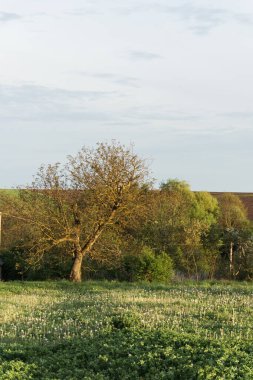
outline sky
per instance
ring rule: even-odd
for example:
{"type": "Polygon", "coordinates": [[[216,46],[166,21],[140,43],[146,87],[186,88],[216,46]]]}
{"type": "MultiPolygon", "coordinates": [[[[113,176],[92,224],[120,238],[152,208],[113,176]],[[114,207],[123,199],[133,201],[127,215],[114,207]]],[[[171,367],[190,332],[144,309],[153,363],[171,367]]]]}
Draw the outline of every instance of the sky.
{"type": "Polygon", "coordinates": [[[151,172],[157,184],[170,178],[176,178],[188,181],[193,190],[253,192],[253,15],[253,0],[195,0],[191,1],[173,0],[9,0],[0,2],[0,188],[9,188],[30,183],[39,166],[45,164],[65,161],[67,155],[76,153],[84,146],[95,146],[96,142],[116,140],[126,145],[134,143],[136,152],[149,163],[151,172]]]}

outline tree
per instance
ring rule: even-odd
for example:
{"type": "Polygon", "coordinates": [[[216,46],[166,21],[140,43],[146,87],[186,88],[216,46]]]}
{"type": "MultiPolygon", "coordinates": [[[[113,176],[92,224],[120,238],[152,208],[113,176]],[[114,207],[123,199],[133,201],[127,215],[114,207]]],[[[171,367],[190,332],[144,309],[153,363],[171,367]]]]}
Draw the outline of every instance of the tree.
{"type": "Polygon", "coordinates": [[[231,193],[224,193],[219,200],[220,212],[220,216],[219,223],[223,233],[223,238],[224,244],[228,250],[229,264],[229,269],[230,277],[233,278],[236,276],[236,273],[234,265],[235,263],[234,252],[236,246],[242,247],[244,246],[240,243],[241,239],[242,241],[241,236],[244,230],[248,229],[249,223],[247,216],[247,212],[242,202],[239,197],[231,193]]]}
{"type": "Polygon", "coordinates": [[[204,261],[204,255],[208,252],[203,249],[203,243],[202,238],[209,230],[212,224],[216,223],[217,219],[218,205],[217,201],[209,193],[201,192],[195,193],[191,191],[190,187],[186,182],[177,180],[169,180],[161,185],[161,191],[153,193],[153,203],[150,202],[149,213],[149,218],[144,226],[143,235],[145,243],[151,247],[156,252],[167,252],[173,259],[175,268],[186,273],[190,276],[194,275],[197,279],[204,263],[207,268],[207,256],[204,261]]]}
{"type": "Polygon", "coordinates": [[[81,271],[83,258],[91,251],[103,232],[110,228],[114,224],[132,210],[138,206],[138,199],[141,193],[141,187],[145,183],[148,172],[144,161],[134,153],[132,147],[128,148],[115,142],[109,143],[98,143],[95,149],[84,148],[75,156],[69,156],[66,164],[62,166],[58,163],[40,168],[32,184],[25,189],[21,189],[16,200],[10,199],[3,202],[3,215],[7,218],[14,218],[29,227],[30,236],[29,243],[30,260],[34,263],[42,258],[45,253],[59,246],[64,246],[67,254],[73,254],[73,263],[70,274],[70,280],[77,282],[81,281],[81,271]]]}

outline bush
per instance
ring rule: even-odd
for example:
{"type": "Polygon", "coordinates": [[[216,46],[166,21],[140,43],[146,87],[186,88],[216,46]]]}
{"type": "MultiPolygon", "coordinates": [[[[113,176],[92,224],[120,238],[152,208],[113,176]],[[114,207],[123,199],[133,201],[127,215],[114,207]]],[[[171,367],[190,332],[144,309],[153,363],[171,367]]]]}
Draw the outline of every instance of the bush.
{"type": "Polygon", "coordinates": [[[113,329],[120,330],[125,330],[129,329],[130,330],[139,329],[143,326],[142,325],[139,315],[132,312],[124,312],[126,313],[122,313],[114,314],[110,319],[110,324],[113,329]]]}
{"type": "Polygon", "coordinates": [[[153,251],[150,247],[144,247],[139,255],[128,255],[123,258],[123,275],[125,280],[132,281],[139,281],[160,282],[165,283],[169,282],[172,278],[173,274],[173,267],[171,258],[167,254],[163,252],[157,255],[153,251]]]}
{"type": "Polygon", "coordinates": [[[29,265],[29,253],[24,249],[14,247],[7,250],[1,251],[0,255],[4,263],[2,270],[2,276],[5,281],[12,280],[40,280],[57,279],[68,278],[68,277],[72,262],[71,257],[66,257],[65,253],[60,249],[55,248],[55,249],[45,253],[41,261],[36,265],[29,265]]]}
{"type": "Polygon", "coordinates": [[[1,251],[1,257],[3,261],[2,276],[4,281],[9,280],[22,280],[27,276],[25,276],[27,269],[26,263],[25,260],[25,256],[26,252],[24,250],[14,247],[9,250],[7,250],[1,251]]]}

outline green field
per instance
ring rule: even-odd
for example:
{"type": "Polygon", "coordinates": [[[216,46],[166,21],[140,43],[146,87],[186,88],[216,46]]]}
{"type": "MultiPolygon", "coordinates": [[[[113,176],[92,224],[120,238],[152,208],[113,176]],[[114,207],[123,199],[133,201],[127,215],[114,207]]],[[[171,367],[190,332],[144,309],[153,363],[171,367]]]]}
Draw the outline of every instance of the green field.
{"type": "Polygon", "coordinates": [[[203,283],[198,285],[191,283],[166,286],[123,284],[104,282],[89,282],[78,285],[65,282],[0,283],[0,379],[98,379],[188,379],[253,379],[253,285],[244,283],[203,283]]]}

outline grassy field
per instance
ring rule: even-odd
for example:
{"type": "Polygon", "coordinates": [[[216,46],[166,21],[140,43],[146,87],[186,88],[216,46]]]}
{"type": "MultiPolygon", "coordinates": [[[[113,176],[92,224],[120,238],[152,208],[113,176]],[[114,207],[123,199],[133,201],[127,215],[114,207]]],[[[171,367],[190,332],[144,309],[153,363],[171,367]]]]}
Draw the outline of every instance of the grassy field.
{"type": "Polygon", "coordinates": [[[0,283],[0,379],[63,379],[118,379],[187,379],[253,379],[253,284],[231,283],[173,284],[169,286],[124,284],[104,282],[89,282],[78,285],[65,282],[0,283]]]}

